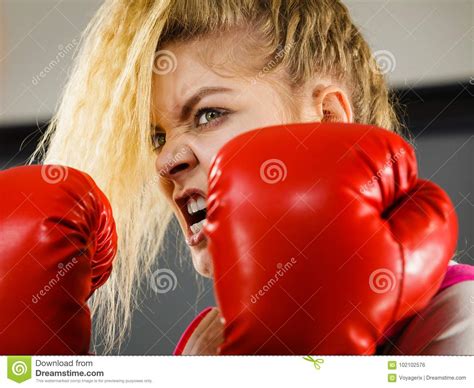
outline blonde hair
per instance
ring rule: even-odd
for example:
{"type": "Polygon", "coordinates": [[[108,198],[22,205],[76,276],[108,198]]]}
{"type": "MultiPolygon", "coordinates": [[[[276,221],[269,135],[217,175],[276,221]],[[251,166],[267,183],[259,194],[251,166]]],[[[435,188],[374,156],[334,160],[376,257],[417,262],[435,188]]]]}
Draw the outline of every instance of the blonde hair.
{"type": "Polygon", "coordinates": [[[399,125],[392,107],[383,75],[378,70],[369,47],[350,18],[347,8],[340,1],[330,0],[282,1],[276,0],[106,0],[84,32],[71,74],[57,111],[31,160],[49,163],[63,163],[89,173],[109,198],[112,205],[119,235],[119,248],[111,278],[92,298],[91,307],[97,330],[94,337],[102,343],[105,352],[109,352],[121,344],[129,329],[133,310],[137,304],[137,294],[142,276],[147,273],[160,251],[166,229],[172,217],[171,208],[158,188],[158,175],[154,168],[154,155],[150,142],[152,76],[156,49],[169,43],[191,40],[218,31],[228,31],[244,25],[253,26],[264,40],[260,46],[269,61],[284,47],[285,51],[277,66],[286,68],[290,85],[299,85],[319,74],[329,75],[348,84],[356,122],[372,124],[398,131],[399,125]]]}

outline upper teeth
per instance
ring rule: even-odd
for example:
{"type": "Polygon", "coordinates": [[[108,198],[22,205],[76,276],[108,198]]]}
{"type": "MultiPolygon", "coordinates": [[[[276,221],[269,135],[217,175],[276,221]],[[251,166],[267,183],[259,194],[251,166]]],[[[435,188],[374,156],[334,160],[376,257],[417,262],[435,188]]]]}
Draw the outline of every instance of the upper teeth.
{"type": "Polygon", "coordinates": [[[206,208],[206,202],[204,198],[202,197],[198,197],[196,198],[192,198],[188,201],[187,205],[187,209],[189,214],[193,214],[197,212],[206,208]]]}

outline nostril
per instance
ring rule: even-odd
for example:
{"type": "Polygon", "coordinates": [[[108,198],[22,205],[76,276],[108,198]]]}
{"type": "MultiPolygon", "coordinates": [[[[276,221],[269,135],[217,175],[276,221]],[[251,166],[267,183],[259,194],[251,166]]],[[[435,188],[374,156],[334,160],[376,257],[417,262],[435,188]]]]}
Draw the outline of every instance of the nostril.
{"type": "Polygon", "coordinates": [[[170,175],[173,175],[178,173],[188,168],[189,166],[189,164],[187,163],[180,163],[180,164],[172,168],[169,172],[170,175]]]}

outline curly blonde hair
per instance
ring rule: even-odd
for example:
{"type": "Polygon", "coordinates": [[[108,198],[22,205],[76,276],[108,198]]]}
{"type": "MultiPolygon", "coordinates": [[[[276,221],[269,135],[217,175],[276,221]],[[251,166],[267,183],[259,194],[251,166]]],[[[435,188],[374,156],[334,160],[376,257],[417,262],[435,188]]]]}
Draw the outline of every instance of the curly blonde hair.
{"type": "Polygon", "coordinates": [[[72,72],[57,110],[31,161],[66,164],[89,173],[109,198],[113,208],[119,236],[119,248],[111,278],[92,298],[91,307],[96,325],[95,338],[100,340],[106,353],[118,348],[128,332],[142,277],[147,273],[160,252],[166,229],[172,217],[172,211],[158,187],[150,136],[153,68],[156,50],[171,42],[185,42],[218,31],[228,31],[246,25],[258,31],[262,55],[273,59],[282,47],[286,48],[276,68],[285,67],[290,85],[297,86],[317,75],[329,76],[344,83],[348,88],[356,122],[372,124],[396,131],[399,127],[383,75],[379,72],[368,45],[351,19],[348,10],[340,1],[332,0],[126,0],[106,0],[95,15],[83,34],[72,72]]]}

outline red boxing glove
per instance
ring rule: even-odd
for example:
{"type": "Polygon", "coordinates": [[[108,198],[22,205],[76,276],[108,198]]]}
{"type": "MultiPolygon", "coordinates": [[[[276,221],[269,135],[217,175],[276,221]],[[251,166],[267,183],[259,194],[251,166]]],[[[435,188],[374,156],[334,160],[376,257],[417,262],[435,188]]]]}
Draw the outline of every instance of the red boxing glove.
{"type": "Polygon", "coordinates": [[[205,228],[214,265],[215,289],[219,307],[225,320],[225,340],[221,348],[221,354],[374,354],[377,342],[391,325],[422,310],[437,291],[457,243],[457,220],[453,206],[446,193],[433,183],[418,178],[414,150],[400,136],[386,130],[367,125],[310,123],[264,128],[245,133],[228,142],[214,159],[209,178],[208,209],[205,228]]]}
{"type": "Polygon", "coordinates": [[[0,172],[0,195],[2,199],[0,206],[0,305],[2,309],[0,316],[0,354],[88,354],[91,334],[91,319],[87,301],[91,294],[107,280],[112,268],[112,263],[117,247],[117,237],[111,208],[107,199],[89,176],[77,170],[63,166],[46,165],[17,167],[0,172]]]}

